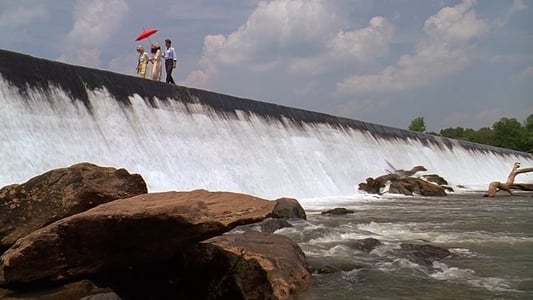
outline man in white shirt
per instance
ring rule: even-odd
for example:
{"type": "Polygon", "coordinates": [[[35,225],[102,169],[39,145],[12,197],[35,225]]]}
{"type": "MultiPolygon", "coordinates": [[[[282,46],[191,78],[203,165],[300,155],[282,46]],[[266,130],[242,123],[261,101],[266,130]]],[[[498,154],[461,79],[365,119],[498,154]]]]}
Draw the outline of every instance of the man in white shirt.
{"type": "Polygon", "coordinates": [[[167,76],[166,77],[166,83],[168,83],[175,84],[175,83],[172,77],[172,72],[175,67],[176,69],[177,60],[175,51],[173,47],[171,47],[171,40],[166,38],[165,42],[166,48],[167,48],[163,56],[165,60],[165,67],[167,76]]]}

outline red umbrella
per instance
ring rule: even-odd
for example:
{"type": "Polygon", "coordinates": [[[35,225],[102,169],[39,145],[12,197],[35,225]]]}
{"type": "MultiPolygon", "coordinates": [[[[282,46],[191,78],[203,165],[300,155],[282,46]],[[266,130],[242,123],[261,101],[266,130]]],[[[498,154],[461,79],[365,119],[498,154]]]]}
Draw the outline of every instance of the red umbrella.
{"type": "Polygon", "coordinates": [[[152,28],[148,29],[143,30],[138,36],[137,35],[136,41],[139,41],[148,37],[156,33],[159,30],[152,28]]]}

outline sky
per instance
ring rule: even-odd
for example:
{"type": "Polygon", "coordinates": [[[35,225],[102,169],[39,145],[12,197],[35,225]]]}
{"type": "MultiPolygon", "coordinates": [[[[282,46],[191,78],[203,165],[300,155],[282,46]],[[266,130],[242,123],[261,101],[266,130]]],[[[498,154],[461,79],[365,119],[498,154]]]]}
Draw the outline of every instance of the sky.
{"type": "Polygon", "coordinates": [[[423,117],[428,131],[437,132],[444,128],[459,127],[477,129],[490,126],[501,118],[514,118],[523,123],[533,112],[533,1],[521,0],[300,0],[157,0],[0,0],[0,48],[47,59],[135,76],[137,60],[136,45],[141,44],[148,50],[150,41],[157,41],[163,45],[166,38],[171,39],[179,60],[173,76],[179,85],[196,88],[373,123],[406,129],[414,118],[423,117]],[[148,39],[136,42],[135,37],[145,28],[155,28],[159,31],[148,39]]]}

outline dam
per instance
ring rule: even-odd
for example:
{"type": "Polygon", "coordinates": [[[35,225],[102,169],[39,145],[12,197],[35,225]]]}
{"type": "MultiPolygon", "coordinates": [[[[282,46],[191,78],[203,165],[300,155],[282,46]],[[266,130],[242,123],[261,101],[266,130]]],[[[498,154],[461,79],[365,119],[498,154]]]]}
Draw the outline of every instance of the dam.
{"type": "MultiPolygon", "coordinates": [[[[519,161],[524,166],[533,166],[533,155],[526,153],[409,131],[401,129],[197,89],[171,85],[107,71],[75,66],[0,49],[0,186],[23,182],[46,171],[82,162],[123,168],[143,176],[150,192],[201,189],[240,192],[267,198],[292,197],[301,199],[325,199],[333,197],[349,197],[360,194],[356,186],[366,178],[382,175],[390,167],[387,162],[399,169],[409,169],[417,164],[425,166],[428,174],[437,174],[445,178],[452,187],[462,186],[467,190],[486,190],[490,181],[505,181],[514,162],[519,161]]],[[[520,174],[515,181],[533,182],[533,174],[520,174]]]]}

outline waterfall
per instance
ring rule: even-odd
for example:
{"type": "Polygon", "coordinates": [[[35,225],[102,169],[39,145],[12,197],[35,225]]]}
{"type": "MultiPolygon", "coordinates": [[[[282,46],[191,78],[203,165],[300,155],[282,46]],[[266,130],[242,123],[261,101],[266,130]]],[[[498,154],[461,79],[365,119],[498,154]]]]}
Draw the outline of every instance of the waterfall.
{"type": "MultiPolygon", "coordinates": [[[[98,165],[120,167],[143,176],[150,191],[206,189],[240,192],[267,198],[292,197],[299,199],[358,195],[357,185],[368,177],[383,175],[390,165],[407,170],[416,165],[426,166],[428,174],[437,174],[447,179],[452,187],[462,185],[470,189],[486,189],[490,181],[505,180],[514,162],[519,161],[525,166],[533,166],[533,156],[526,153],[413,132],[405,130],[196,89],[170,85],[111,72],[74,66],[0,50],[0,186],[22,182],[49,170],[87,161],[98,165]]],[[[532,182],[533,174],[519,174],[517,181],[532,182]]]]}

